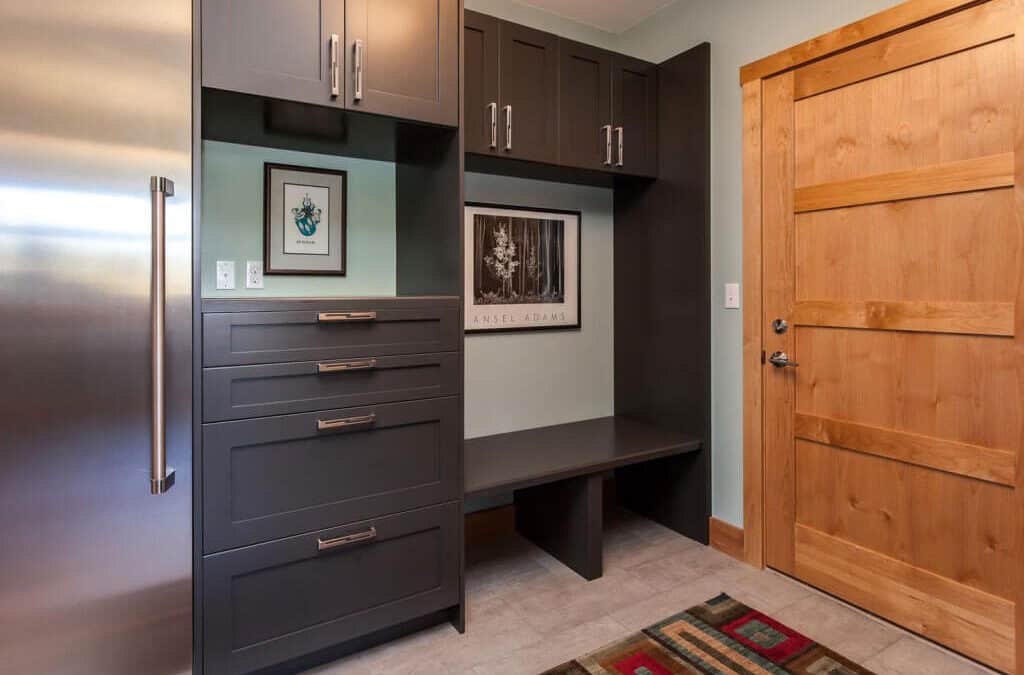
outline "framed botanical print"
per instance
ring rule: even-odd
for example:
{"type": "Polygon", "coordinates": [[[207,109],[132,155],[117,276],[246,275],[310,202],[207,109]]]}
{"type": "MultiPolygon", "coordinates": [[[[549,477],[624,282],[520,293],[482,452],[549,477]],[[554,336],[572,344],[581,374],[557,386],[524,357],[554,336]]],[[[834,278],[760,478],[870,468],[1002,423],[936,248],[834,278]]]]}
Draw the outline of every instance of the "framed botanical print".
{"type": "Polygon", "coordinates": [[[265,162],[264,167],[264,274],[329,275],[345,276],[346,272],[346,241],[347,171],[301,167],[265,162]]]}
{"type": "Polygon", "coordinates": [[[467,202],[465,206],[465,328],[467,333],[555,329],[578,329],[581,325],[581,289],[580,264],[581,212],[575,211],[547,210],[467,202]]]}

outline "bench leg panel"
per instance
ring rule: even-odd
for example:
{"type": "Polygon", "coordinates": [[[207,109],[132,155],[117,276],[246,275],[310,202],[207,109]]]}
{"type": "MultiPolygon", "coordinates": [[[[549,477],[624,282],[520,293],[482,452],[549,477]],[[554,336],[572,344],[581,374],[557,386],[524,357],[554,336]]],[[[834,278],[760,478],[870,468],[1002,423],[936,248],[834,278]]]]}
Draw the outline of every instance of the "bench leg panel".
{"type": "Polygon", "coordinates": [[[515,492],[516,529],[525,537],[588,580],[599,578],[603,573],[602,545],[603,541],[602,478],[598,473],[519,490],[515,492]]]}
{"type": "Polygon", "coordinates": [[[708,517],[710,509],[708,452],[701,451],[656,460],[616,469],[616,490],[619,503],[627,509],[644,516],[701,543],[708,544],[708,517]]]}

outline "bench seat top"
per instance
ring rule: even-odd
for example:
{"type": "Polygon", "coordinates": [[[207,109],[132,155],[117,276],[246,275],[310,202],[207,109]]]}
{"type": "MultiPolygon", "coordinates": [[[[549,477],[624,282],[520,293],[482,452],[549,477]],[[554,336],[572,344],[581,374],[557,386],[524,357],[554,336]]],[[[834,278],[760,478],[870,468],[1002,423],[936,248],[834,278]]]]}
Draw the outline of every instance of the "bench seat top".
{"type": "Polygon", "coordinates": [[[465,441],[465,496],[472,497],[494,495],[665,457],[700,450],[703,441],[695,435],[663,429],[649,424],[618,416],[614,416],[470,439],[465,441]]]}

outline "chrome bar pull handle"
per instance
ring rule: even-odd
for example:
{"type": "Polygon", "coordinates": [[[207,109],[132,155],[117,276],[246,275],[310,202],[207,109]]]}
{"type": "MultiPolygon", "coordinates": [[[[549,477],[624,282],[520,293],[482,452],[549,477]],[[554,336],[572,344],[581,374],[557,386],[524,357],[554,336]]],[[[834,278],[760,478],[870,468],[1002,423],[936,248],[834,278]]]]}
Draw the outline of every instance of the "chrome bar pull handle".
{"type": "Polygon", "coordinates": [[[326,363],[321,362],[317,364],[317,372],[320,374],[326,374],[342,372],[361,371],[376,369],[377,363],[376,358],[362,361],[353,361],[326,363]]]}
{"type": "Polygon", "coordinates": [[[497,127],[498,123],[497,118],[497,102],[492,102],[487,105],[490,116],[490,142],[489,147],[496,150],[498,142],[497,135],[498,132],[497,127]]]}
{"type": "Polygon", "coordinates": [[[615,166],[624,167],[624,128],[620,126],[615,129],[617,134],[618,142],[618,159],[615,166]]]}
{"type": "Polygon", "coordinates": [[[612,166],[612,125],[605,125],[601,127],[601,129],[604,135],[605,147],[605,157],[603,163],[606,166],[612,166]]]}
{"type": "Polygon", "coordinates": [[[365,531],[326,540],[318,538],[317,543],[317,548],[318,552],[322,552],[357,543],[369,541],[376,539],[377,535],[377,531],[375,527],[371,527],[365,531]]]}
{"type": "Polygon", "coordinates": [[[373,311],[365,312],[319,312],[317,315],[318,322],[323,323],[352,322],[367,322],[376,320],[378,314],[373,311]]]}
{"type": "Polygon", "coordinates": [[[340,96],[340,38],[338,34],[332,34],[330,38],[330,75],[331,95],[334,99],[340,96]]]}
{"type": "Polygon", "coordinates": [[[317,431],[330,431],[370,425],[376,423],[376,415],[373,413],[367,415],[329,420],[317,420],[317,431]]]}
{"type": "Polygon", "coordinates": [[[504,106],[505,118],[505,151],[512,151],[512,106],[509,105],[504,106]]]}
{"type": "Polygon", "coordinates": [[[357,102],[362,100],[363,96],[363,74],[364,42],[360,38],[354,41],[354,87],[353,100],[357,102]]]}
{"type": "Polygon", "coordinates": [[[161,495],[174,485],[174,470],[167,467],[166,444],[165,345],[166,257],[165,251],[166,233],[166,197],[174,197],[174,182],[164,177],[152,176],[150,180],[151,202],[151,276],[150,299],[151,321],[152,418],[151,423],[151,495],[161,495]]]}

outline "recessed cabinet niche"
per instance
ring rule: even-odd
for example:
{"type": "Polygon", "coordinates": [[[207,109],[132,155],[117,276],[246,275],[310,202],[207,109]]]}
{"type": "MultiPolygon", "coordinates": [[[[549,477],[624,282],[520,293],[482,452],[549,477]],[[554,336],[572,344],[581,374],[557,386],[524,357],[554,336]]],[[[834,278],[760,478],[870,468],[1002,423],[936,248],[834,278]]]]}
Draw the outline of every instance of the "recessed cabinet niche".
{"type": "Polygon", "coordinates": [[[449,126],[458,126],[458,60],[459,0],[347,0],[203,0],[203,86],[277,99],[329,106],[449,126]]]}

